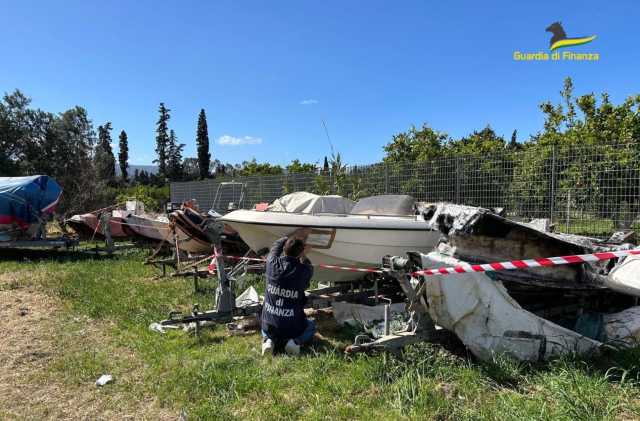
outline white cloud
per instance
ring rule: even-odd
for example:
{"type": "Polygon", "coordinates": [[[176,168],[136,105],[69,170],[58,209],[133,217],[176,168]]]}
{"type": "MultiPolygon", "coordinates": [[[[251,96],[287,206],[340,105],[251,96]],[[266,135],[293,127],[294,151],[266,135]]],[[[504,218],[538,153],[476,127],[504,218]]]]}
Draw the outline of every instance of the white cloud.
{"type": "Polygon", "coordinates": [[[263,139],[259,137],[246,136],[242,137],[237,137],[229,135],[224,135],[217,139],[217,143],[220,145],[228,145],[232,146],[243,145],[253,145],[262,143],[263,139]]]}
{"type": "Polygon", "coordinates": [[[318,104],[319,101],[315,99],[305,99],[300,102],[301,105],[311,105],[318,104]]]}

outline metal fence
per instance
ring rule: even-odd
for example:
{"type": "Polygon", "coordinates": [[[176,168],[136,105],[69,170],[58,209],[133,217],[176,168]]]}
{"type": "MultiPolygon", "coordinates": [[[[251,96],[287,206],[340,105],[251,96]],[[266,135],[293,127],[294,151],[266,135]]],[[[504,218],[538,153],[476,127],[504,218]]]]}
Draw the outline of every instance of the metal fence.
{"type": "MultiPolygon", "coordinates": [[[[640,229],[640,142],[612,145],[573,146],[537,145],[519,151],[507,150],[492,153],[445,157],[426,162],[418,162],[399,165],[376,164],[338,168],[327,173],[297,173],[269,176],[233,177],[235,181],[245,184],[245,196],[241,207],[250,208],[261,202],[270,202],[288,193],[299,191],[308,191],[320,194],[338,194],[355,200],[367,196],[385,194],[408,194],[421,201],[433,202],[442,201],[493,208],[504,207],[509,217],[520,220],[547,218],[556,224],[557,231],[598,236],[605,236],[618,229],[640,229]]],[[[217,178],[202,181],[171,183],[171,202],[181,202],[195,197],[202,208],[211,208],[220,182],[232,179],[217,178]]],[[[223,200],[217,205],[218,211],[224,211],[228,201],[223,200]]]]}

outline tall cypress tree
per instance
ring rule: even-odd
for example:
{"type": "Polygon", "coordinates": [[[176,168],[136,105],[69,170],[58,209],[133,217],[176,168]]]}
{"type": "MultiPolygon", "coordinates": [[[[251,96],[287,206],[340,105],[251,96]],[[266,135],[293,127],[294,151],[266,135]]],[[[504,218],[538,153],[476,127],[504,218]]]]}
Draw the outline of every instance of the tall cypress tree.
{"type": "Polygon", "coordinates": [[[166,108],[162,101],[159,106],[159,118],[157,122],[156,137],[156,147],[157,159],[152,162],[159,164],[158,165],[159,170],[158,174],[161,179],[167,177],[167,171],[168,149],[169,142],[168,125],[168,121],[170,118],[170,109],[166,108]]]}
{"type": "Polygon", "coordinates": [[[325,155],[324,160],[323,167],[322,172],[321,170],[322,175],[329,175],[330,171],[330,169],[327,157],[325,155]]]}
{"type": "Polygon", "coordinates": [[[98,179],[111,184],[115,179],[115,158],[111,146],[111,133],[112,127],[110,122],[108,122],[104,125],[98,127],[98,141],[94,156],[94,163],[98,179]]]}
{"type": "Polygon", "coordinates": [[[119,154],[118,159],[121,172],[122,179],[126,182],[128,181],[128,137],[125,131],[123,129],[119,136],[119,154]]]}
{"type": "Polygon", "coordinates": [[[207,177],[209,173],[209,170],[211,155],[209,151],[209,142],[208,129],[205,110],[201,109],[198,119],[197,132],[197,140],[196,138],[197,147],[199,174],[200,178],[203,179],[207,177]]]}

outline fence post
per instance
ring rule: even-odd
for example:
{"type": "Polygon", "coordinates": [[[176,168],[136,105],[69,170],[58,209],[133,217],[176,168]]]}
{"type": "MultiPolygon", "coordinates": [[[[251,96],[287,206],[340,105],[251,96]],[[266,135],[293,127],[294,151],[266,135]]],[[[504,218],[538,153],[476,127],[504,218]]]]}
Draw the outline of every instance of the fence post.
{"type": "Polygon", "coordinates": [[[460,182],[461,184],[460,173],[460,161],[461,157],[456,157],[455,160],[455,201],[456,205],[461,203],[461,196],[460,198],[461,193],[460,182]]]}
{"type": "Polygon", "coordinates": [[[264,202],[263,197],[263,186],[262,177],[260,176],[258,176],[259,192],[259,197],[257,203],[260,202],[264,202]]]}
{"type": "Polygon", "coordinates": [[[384,193],[387,194],[388,194],[389,181],[388,164],[385,164],[384,169],[384,193]]]}
{"type": "Polygon", "coordinates": [[[555,207],[555,196],[557,169],[557,147],[555,143],[553,145],[552,152],[551,185],[549,203],[550,208],[549,211],[549,216],[550,224],[553,224],[554,211],[555,207]]]}

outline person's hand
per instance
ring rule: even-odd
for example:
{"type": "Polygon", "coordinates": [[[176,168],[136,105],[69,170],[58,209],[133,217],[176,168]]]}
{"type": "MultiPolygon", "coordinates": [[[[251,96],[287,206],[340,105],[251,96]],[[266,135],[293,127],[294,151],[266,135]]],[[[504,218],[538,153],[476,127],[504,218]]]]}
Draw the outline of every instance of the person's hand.
{"type": "Polygon", "coordinates": [[[308,259],[307,257],[307,253],[311,250],[312,246],[307,244],[305,244],[303,251],[300,256],[300,260],[303,264],[308,259]]]}

